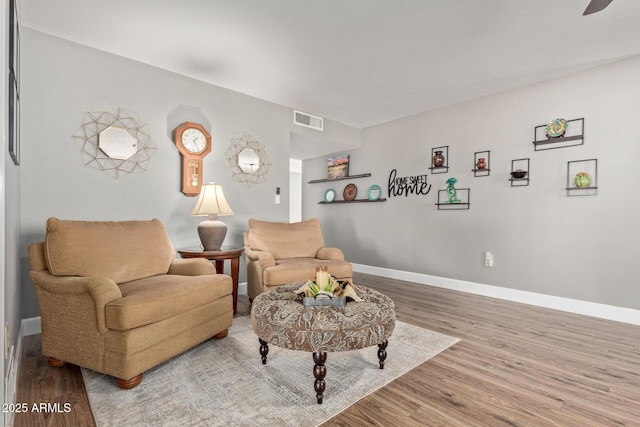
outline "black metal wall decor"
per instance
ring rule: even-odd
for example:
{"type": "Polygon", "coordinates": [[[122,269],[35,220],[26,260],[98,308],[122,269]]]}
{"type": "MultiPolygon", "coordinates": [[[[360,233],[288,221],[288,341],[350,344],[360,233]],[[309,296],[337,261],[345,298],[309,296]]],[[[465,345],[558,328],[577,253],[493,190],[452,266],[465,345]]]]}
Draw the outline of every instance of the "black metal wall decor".
{"type": "Polygon", "coordinates": [[[8,90],[9,96],[8,115],[8,149],[11,157],[15,165],[19,165],[20,159],[20,136],[19,132],[20,122],[20,93],[19,95],[20,79],[19,67],[20,57],[19,52],[20,50],[18,16],[16,5],[16,0],[9,0],[9,58],[8,65],[9,85],[8,90]]]}
{"type": "Polygon", "coordinates": [[[428,183],[428,177],[426,174],[422,175],[409,176],[405,177],[397,177],[397,170],[393,169],[389,174],[388,185],[388,193],[389,197],[399,196],[403,195],[406,197],[411,194],[420,195],[427,195],[431,189],[431,184],[428,183]]]}

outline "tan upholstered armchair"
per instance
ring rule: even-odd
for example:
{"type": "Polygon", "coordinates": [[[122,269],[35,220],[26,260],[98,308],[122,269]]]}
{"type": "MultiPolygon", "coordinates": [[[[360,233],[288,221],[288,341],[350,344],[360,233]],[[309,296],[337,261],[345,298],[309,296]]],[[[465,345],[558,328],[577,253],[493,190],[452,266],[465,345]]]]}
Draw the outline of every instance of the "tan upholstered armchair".
{"type": "Polygon", "coordinates": [[[223,338],[232,324],[233,313],[231,277],[215,273],[215,267],[206,259],[175,259],[175,252],[160,220],[111,222],[70,221],[48,218],[45,242],[32,243],[29,247],[31,269],[30,276],[35,284],[41,314],[42,336],[42,351],[52,366],[60,366],[67,362],[116,377],[121,388],[132,388],[139,384],[145,371],[212,337],[223,338]]]}
{"type": "Polygon", "coordinates": [[[249,230],[244,233],[245,252],[247,263],[248,296],[251,300],[261,293],[278,286],[293,283],[301,283],[314,278],[317,266],[327,266],[330,274],[339,279],[352,279],[352,264],[345,261],[343,252],[337,248],[325,248],[320,224],[317,217],[309,220],[295,223],[281,223],[260,221],[253,219],[249,219],[249,230]]]}

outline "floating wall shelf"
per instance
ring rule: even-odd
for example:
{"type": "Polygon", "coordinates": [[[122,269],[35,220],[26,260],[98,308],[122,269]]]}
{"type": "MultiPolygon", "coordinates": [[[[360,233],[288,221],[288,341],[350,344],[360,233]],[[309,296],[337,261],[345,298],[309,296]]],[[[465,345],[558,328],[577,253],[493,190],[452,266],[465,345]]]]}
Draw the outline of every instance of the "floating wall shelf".
{"type": "Polygon", "coordinates": [[[474,172],[474,177],[481,177],[490,175],[490,152],[488,149],[487,151],[475,152],[474,155],[474,169],[471,170],[474,172]],[[485,167],[478,167],[479,163],[478,164],[480,158],[484,159],[485,167]]]}
{"type": "Polygon", "coordinates": [[[388,200],[385,198],[381,198],[374,200],[364,199],[344,200],[335,200],[331,202],[323,201],[318,202],[318,204],[327,204],[327,205],[331,204],[352,203],[364,203],[381,202],[385,202],[388,200]]]}
{"type": "Polygon", "coordinates": [[[449,168],[448,164],[449,158],[449,146],[442,146],[440,147],[436,147],[432,148],[431,153],[431,165],[429,168],[433,174],[447,173],[449,168]],[[436,166],[434,163],[434,157],[437,151],[444,155],[444,163],[440,166],[436,166]]]}
{"type": "Polygon", "coordinates": [[[530,158],[524,158],[522,159],[516,159],[512,160],[511,168],[511,172],[515,172],[519,169],[522,169],[527,174],[523,177],[518,178],[512,176],[509,180],[512,187],[524,186],[528,186],[530,181],[530,158]]]}
{"type": "Polygon", "coordinates": [[[535,147],[535,151],[568,147],[572,146],[581,145],[584,143],[584,118],[567,120],[566,125],[566,131],[564,135],[559,137],[547,137],[546,130],[547,125],[536,126],[534,130],[534,139],[533,143],[535,147]]]}
{"type": "Polygon", "coordinates": [[[308,181],[309,184],[320,183],[325,182],[329,182],[343,180],[362,178],[369,177],[371,176],[371,173],[363,173],[365,174],[352,175],[344,177],[332,179],[319,179],[308,181]]]}
{"type": "Polygon", "coordinates": [[[597,159],[586,159],[586,160],[567,161],[567,181],[566,190],[568,196],[584,196],[597,195],[598,187],[598,172],[597,159]],[[584,173],[588,174],[590,182],[589,185],[581,186],[576,185],[576,177],[578,173],[584,173]]]}
{"type": "Polygon", "coordinates": [[[438,201],[436,204],[438,210],[470,210],[470,188],[459,188],[461,189],[456,189],[457,197],[462,201],[458,203],[448,203],[448,196],[446,190],[438,190],[438,201]]]}

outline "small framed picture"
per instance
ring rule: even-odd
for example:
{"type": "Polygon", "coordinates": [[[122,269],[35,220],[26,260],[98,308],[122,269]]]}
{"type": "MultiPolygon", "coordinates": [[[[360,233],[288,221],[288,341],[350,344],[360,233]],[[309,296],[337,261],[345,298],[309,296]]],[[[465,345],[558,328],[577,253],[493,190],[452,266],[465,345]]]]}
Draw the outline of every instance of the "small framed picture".
{"type": "Polygon", "coordinates": [[[20,157],[20,138],[19,131],[20,103],[16,80],[13,71],[11,71],[9,77],[9,118],[8,141],[8,147],[10,155],[15,165],[19,165],[20,157]]]}
{"type": "Polygon", "coordinates": [[[328,179],[338,179],[345,178],[349,176],[349,155],[344,155],[340,156],[334,157],[328,159],[328,179]]]}
{"type": "Polygon", "coordinates": [[[9,80],[8,131],[8,150],[15,165],[19,165],[20,153],[20,136],[19,132],[20,124],[19,66],[20,60],[20,52],[18,17],[16,5],[16,0],[9,0],[9,53],[8,57],[9,61],[9,80]]]}

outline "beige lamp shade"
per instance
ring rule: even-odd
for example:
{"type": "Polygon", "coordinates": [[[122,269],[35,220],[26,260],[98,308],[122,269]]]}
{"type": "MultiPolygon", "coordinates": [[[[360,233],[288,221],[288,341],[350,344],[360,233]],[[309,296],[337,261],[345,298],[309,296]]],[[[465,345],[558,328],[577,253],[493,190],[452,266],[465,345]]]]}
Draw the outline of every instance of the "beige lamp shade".
{"type": "Polygon", "coordinates": [[[226,224],[221,221],[217,220],[217,216],[229,215],[233,215],[234,213],[225,198],[221,185],[214,183],[208,183],[203,185],[198,199],[194,208],[191,214],[193,216],[209,216],[206,220],[202,221],[198,226],[198,233],[203,247],[205,251],[216,251],[220,249],[226,235],[227,229],[226,224]]]}

